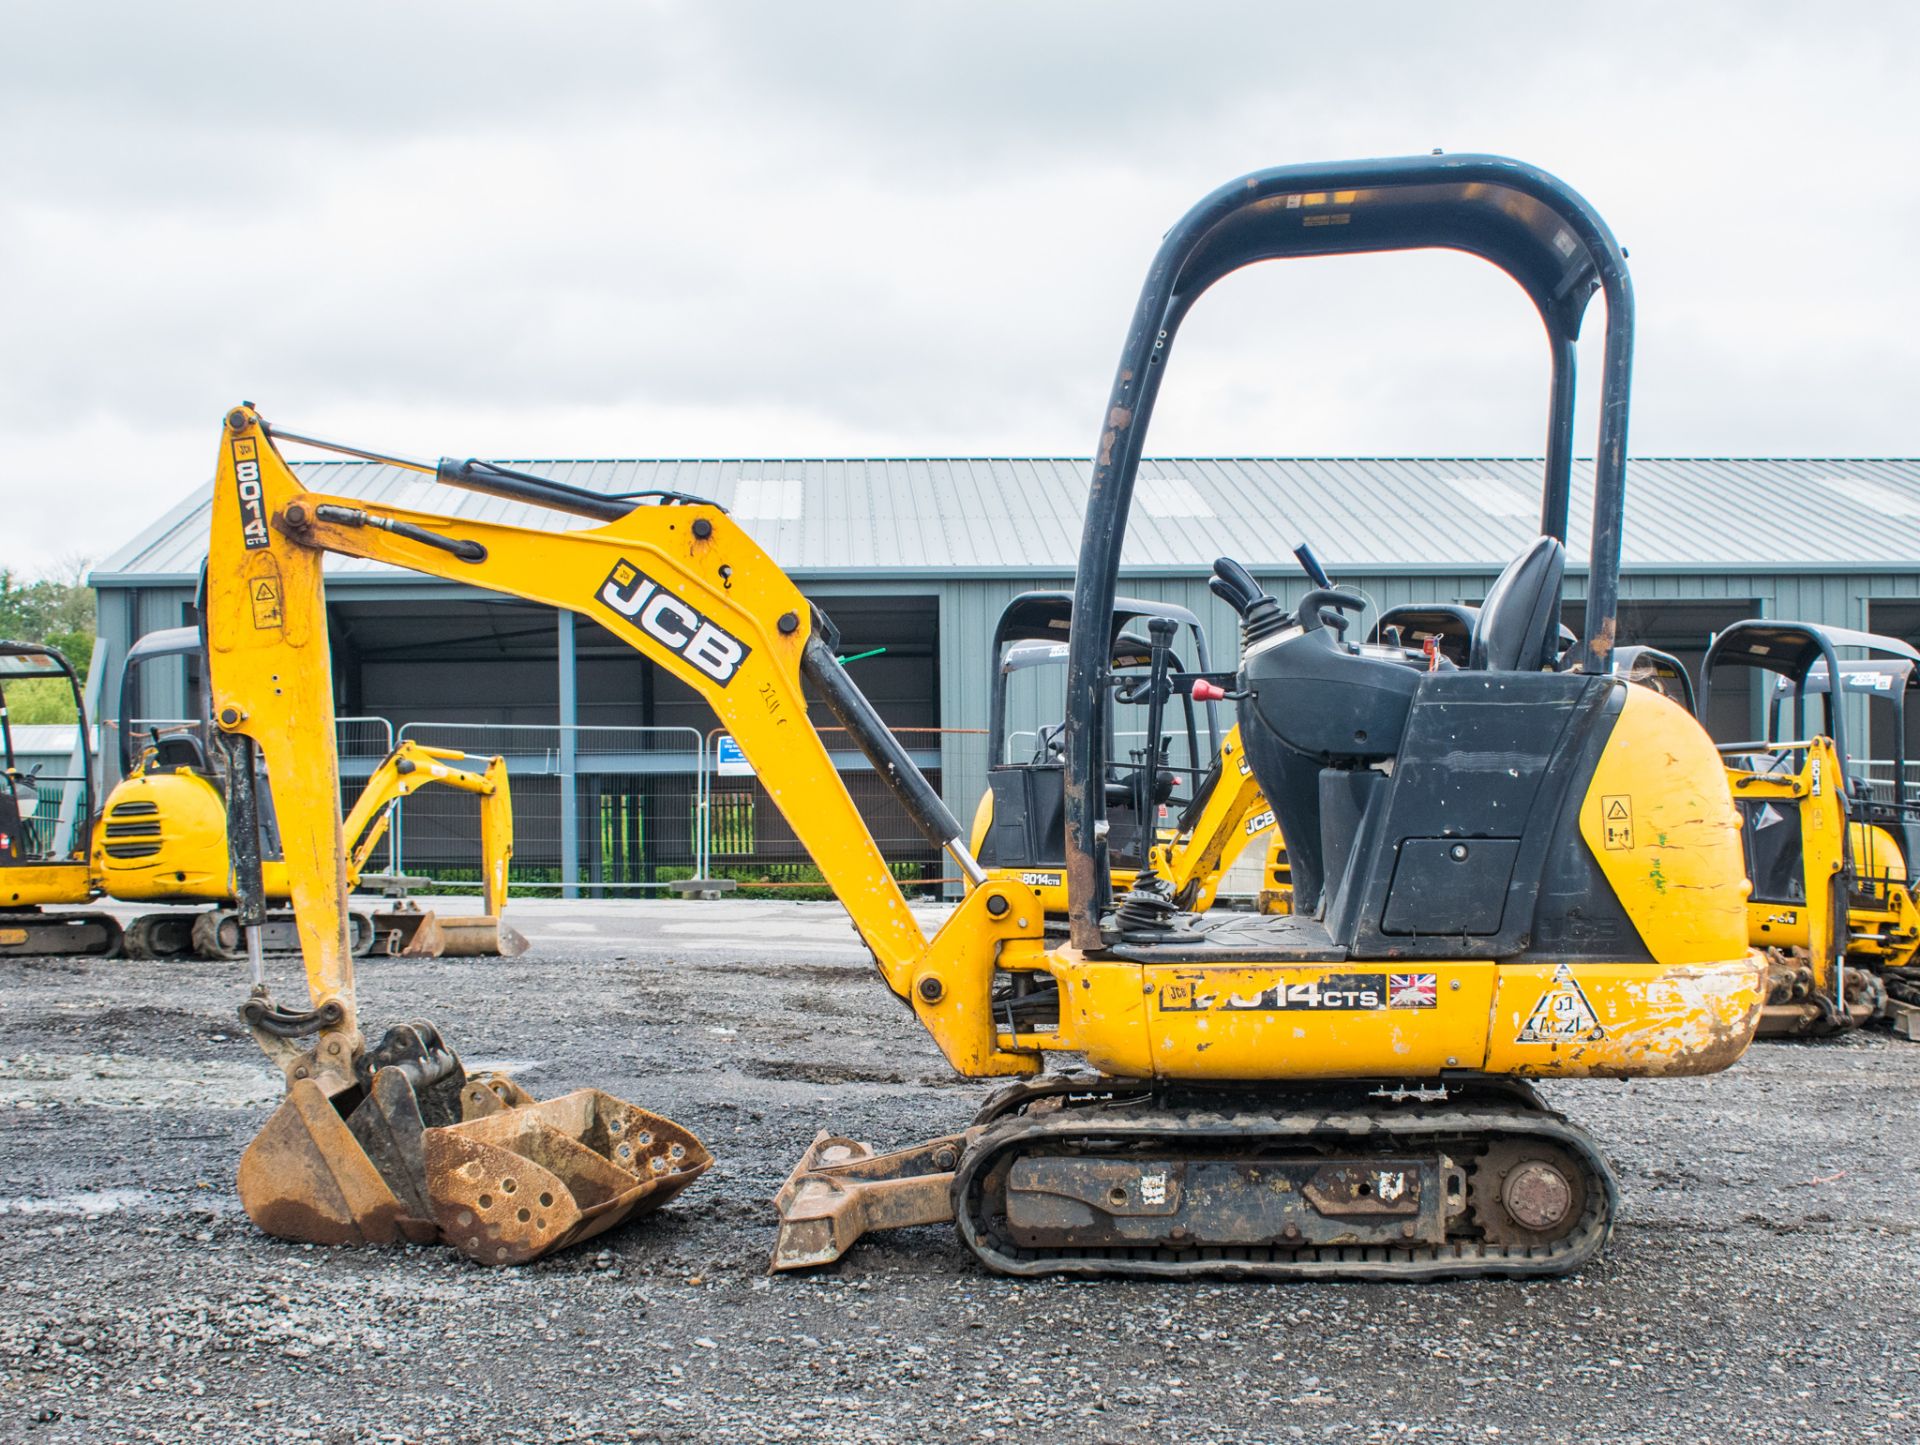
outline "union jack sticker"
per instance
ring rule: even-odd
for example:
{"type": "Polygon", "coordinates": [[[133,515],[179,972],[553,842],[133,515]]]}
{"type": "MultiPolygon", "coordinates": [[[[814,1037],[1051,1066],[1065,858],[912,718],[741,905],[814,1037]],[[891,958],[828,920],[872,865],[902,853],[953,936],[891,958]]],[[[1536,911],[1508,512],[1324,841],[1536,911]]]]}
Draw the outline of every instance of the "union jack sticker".
{"type": "Polygon", "coordinates": [[[1434,973],[1415,973],[1411,974],[1390,974],[1388,980],[1388,1007],[1394,1009],[1429,1009],[1437,1007],[1437,979],[1434,973]]]}

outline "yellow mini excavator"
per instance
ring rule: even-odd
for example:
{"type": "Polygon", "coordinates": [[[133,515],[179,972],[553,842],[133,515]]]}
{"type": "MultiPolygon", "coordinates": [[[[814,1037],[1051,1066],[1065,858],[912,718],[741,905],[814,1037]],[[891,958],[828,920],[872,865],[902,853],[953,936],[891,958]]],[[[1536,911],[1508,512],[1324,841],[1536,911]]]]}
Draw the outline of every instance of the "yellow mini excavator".
{"type": "MultiPolygon", "coordinates": [[[[1184,645],[1202,675],[1212,666],[1204,626],[1190,609],[1162,602],[1120,597],[1115,602],[1106,727],[1123,737],[1117,704],[1137,705],[1140,743],[1106,764],[1114,889],[1132,888],[1139,868],[1142,817],[1151,818],[1153,863],[1177,907],[1201,912],[1211,906],[1225,873],[1253,840],[1273,832],[1273,815],[1255,784],[1235,727],[1222,734],[1218,707],[1225,693],[1202,679],[1179,696],[1166,696],[1166,675],[1182,675],[1178,649],[1184,645]],[[1171,730],[1158,726],[1167,705],[1178,702],[1181,711],[1171,730]],[[1169,649],[1168,664],[1155,673],[1155,648],[1169,649]],[[1155,677],[1162,677],[1160,697],[1152,697],[1155,677]]],[[[1028,592],[1011,599],[995,628],[988,731],[989,785],[973,817],[970,846],[989,879],[1009,877],[1032,889],[1050,919],[1065,920],[1064,821],[1059,790],[1050,783],[1059,771],[1065,724],[1041,720],[1064,715],[1064,677],[1073,596],[1067,592],[1028,592]],[[1013,729],[1016,715],[1035,724],[1033,729],[1013,729]]]]}
{"type": "MultiPolygon", "coordinates": [[[[145,634],[130,647],[122,669],[118,729],[124,776],[106,798],[91,850],[93,881],[116,901],[176,905],[172,910],[139,916],[125,928],[125,948],[134,957],[161,958],[188,955],[233,959],[244,956],[229,852],[227,796],[232,772],[221,734],[200,721],[137,729],[133,712],[140,674],[168,659],[200,659],[204,647],[198,628],[184,627],[145,634]]],[[[471,759],[464,753],[404,740],[370,771],[345,821],[347,885],[359,889],[367,864],[389,829],[394,805],[424,786],[448,787],[474,795],[479,805],[481,915],[447,916],[410,903],[349,915],[351,949],[409,956],[516,956],[526,950],[526,939],[502,921],[513,842],[512,808],[505,759],[471,759]],[[484,762],[479,772],[457,765],[463,762],[484,762]]],[[[268,778],[260,774],[253,785],[260,802],[261,877],[271,909],[260,938],[267,951],[296,952],[299,944],[290,912],[281,831],[268,778]]],[[[311,746],[334,748],[331,734],[311,746]]]]}
{"type": "MultiPolygon", "coordinates": [[[[123,664],[119,729],[124,775],[100,804],[91,749],[72,778],[29,774],[18,768],[5,709],[4,685],[7,678],[64,678],[73,693],[81,738],[89,737],[85,706],[74,668],[56,649],[0,641],[0,744],[5,766],[0,801],[0,957],[63,954],[103,956],[239,958],[242,950],[229,853],[227,797],[229,766],[221,735],[195,723],[149,729],[143,745],[132,727],[130,678],[157,659],[198,655],[202,644],[196,628],[152,632],[136,641],[123,664]],[[74,909],[104,895],[121,902],[173,905],[126,924],[99,908],[74,909]],[[75,842],[56,852],[62,817],[75,842]],[[77,793],[55,807],[50,783],[77,793]]],[[[458,766],[468,755],[405,741],[371,770],[346,821],[348,887],[361,886],[364,867],[388,829],[394,804],[424,785],[446,786],[480,798],[482,915],[447,916],[408,902],[349,916],[353,952],[421,956],[519,955],[526,939],[502,920],[513,841],[511,804],[505,762],[494,756],[478,773],[458,766]]],[[[279,831],[266,778],[259,776],[261,869],[268,900],[284,905],[288,895],[279,831]]],[[[264,916],[260,942],[270,951],[298,950],[292,915],[281,908],[264,916]]],[[[309,745],[333,749],[331,733],[309,745]]]]}
{"type": "Polygon", "coordinates": [[[1748,937],[1770,960],[1770,986],[1762,1035],[1823,1035],[1889,1016],[1911,1037],[1920,1000],[1920,914],[1912,865],[1920,832],[1920,804],[1909,797],[1905,753],[1904,699],[1919,683],[1920,651],[1894,637],[1796,622],[1755,619],[1735,623],[1716,635],[1702,662],[1701,717],[1731,668],[1759,674],[1766,688],[1755,709],[1765,720],[1759,740],[1721,743],[1735,803],[1742,813],[1745,857],[1752,888],[1747,907],[1748,937]],[[1887,713],[1894,757],[1888,779],[1870,779],[1849,739],[1847,698],[1887,713]],[[1823,703],[1823,722],[1811,728],[1806,706],[1810,697],[1823,703]]]}
{"type": "Polygon", "coordinates": [[[0,957],[68,954],[113,955],[122,947],[123,927],[112,914],[82,906],[97,898],[101,889],[89,870],[87,845],[88,829],[97,808],[97,781],[91,749],[83,744],[90,735],[85,701],[75,668],[61,652],[45,645],[0,641],[0,957]],[[71,694],[81,746],[75,747],[75,772],[55,777],[21,768],[6,702],[6,684],[33,679],[63,680],[71,694]],[[62,831],[74,841],[63,844],[62,831]]]}
{"type": "MultiPolygon", "coordinates": [[[[481,460],[421,462],[345,450],[585,521],[570,531],[517,526],[306,492],[278,446],[315,440],[269,426],[246,404],[227,415],[216,476],[208,614],[215,723],[241,755],[230,800],[236,840],[257,836],[251,749],[264,752],[282,818],[336,819],[329,661],[320,559],[334,551],[580,612],[700,693],[747,754],[871,950],[880,976],[964,1077],[1014,1079],[962,1132],[888,1153],[822,1134],[779,1192],[776,1268],[827,1264],[869,1228],[949,1220],[985,1267],[1008,1274],[1407,1278],[1562,1274],[1595,1255],[1615,1219],[1617,1186],[1597,1142],[1533,1093],[1534,1078],[1691,1076],[1727,1068],[1749,1044],[1765,997],[1765,963],[1747,947],[1740,834],[1723,767],[1694,717],[1612,672],[1632,329],[1632,295],[1621,250],[1592,208],[1550,175],[1508,159],[1463,155],[1268,169],[1210,194],[1168,232],[1143,290],[1101,426],[1073,598],[1060,785],[1070,936],[1050,941],[1038,896],[1016,879],[986,879],[957,822],[836,659],[831,624],[720,506],[679,492],[616,498],[481,460]],[[1556,437],[1545,466],[1541,536],[1501,575],[1478,612],[1466,667],[1428,668],[1327,625],[1362,600],[1316,586],[1294,607],[1243,593],[1244,651],[1231,685],[1252,772],[1288,839],[1294,910],[1284,916],[1173,911],[1112,894],[1105,721],[1117,572],[1141,446],[1180,319],[1224,275],[1266,259],[1440,247],[1474,253],[1504,270],[1534,303],[1553,346],[1556,437]],[[910,910],[809,717],[803,682],[861,746],[909,814],[976,885],[930,937],[910,910]],[[1583,641],[1555,665],[1570,485],[1573,341],[1594,290],[1608,313],[1583,641]],[[264,612],[250,600],[264,583],[282,600],[264,612]],[[1063,1054],[1092,1072],[1047,1073],[1063,1054]]],[[[309,999],[284,1006],[267,990],[251,923],[253,1035],[287,1070],[288,1096],[241,1162],[241,1198],[268,1231],[305,1239],[435,1238],[488,1262],[531,1258],[653,1205],[687,1183],[708,1157],[686,1131],[591,1089],[539,1104],[501,1077],[470,1077],[430,1026],[397,1027],[371,1048],[362,1034],[346,934],[343,843],[335,826],[284,831],[309,999]]],[[[244,910],[257,917],[258,866],[236,850],[244,910]]]]}

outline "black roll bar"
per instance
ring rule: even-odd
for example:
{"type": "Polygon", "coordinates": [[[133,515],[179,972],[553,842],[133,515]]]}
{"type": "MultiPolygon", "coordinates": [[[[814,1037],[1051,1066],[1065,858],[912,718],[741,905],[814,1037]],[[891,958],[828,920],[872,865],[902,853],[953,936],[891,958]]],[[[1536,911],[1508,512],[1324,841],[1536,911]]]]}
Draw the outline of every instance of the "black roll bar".
{"type": "MultiPolygon", "coordinates": [[[[1839,660],[1836,648],[1852,648],[1920,664],[1920,651],[1900,639],[1849,629],[1824,627],[1816,624],[1765,619],[1747,619],[1730,624],[1714,638],[1702,660],[1698,716],[1707,720],[1715,672],[1725,666],[1743,666],[1774,674],[1793,686],[1795,741],[1804,735],[1806,696],[1822,696],[1829,731],[1843,778],[1852,781],[1854,774],[1846,737],[1845,709],[1837,701],[1844,693],[1844,683],[1836,688],[1833,680],[1846,678],[1850,668],[1839,660]]],[[[1894,695],[1898,760],[1903,772],[1896,780],[1896,799],[1904,803],[1904,685],[1894,695]]],[[[1775,699],[1767,700],[1769,723],[1775,713],[1775,699]]]]}
{"type": "Polygon", "coordinates": [[[4,696],[5,677],[10,675],[18,679],[61,677],[66,681],[73,700],[82,765],[80,781],[82,786],[81,802],[73,815],[79,820],[75,828],[82,839],[87,837],[99,800],[95,761],[84,694],[76,668],[60,649],[44,644],[0,640],[0,657],[45,658],[52,660],[53,671],[0,673],[0,766],[12,768],[17,766],[14,742],[4,696]]]}
{"type": "Polygon", "coordinates": [[[1563,537],[1569,511],[1574,346],[1588,301],[1597,289],[1607,297],[1607,320],[1585,627],[1580,661],[1589,672],[1609,672],[1616,620],[1634,317],[1631,285],[1623,254],[1603,220],[1575,191],[1542,170],[1507,158],[1466,154],[1278,167],[1242,176],[1203,199],[1167,233],[1142,289],[1100,428],[1077,570],[1069,659],[1066,776],[1066,854],[1072,943],[1079,948],[1102,947],[1099,920],[1111,897],[1104,831],[1103,744],[1095,700],[1103,693],[1106,665],[1104,628],[1092,624],[1112,607],[1135,477],[1170,347],[1187,312],[1216,281],[1244,266],[1271,259],[1438,248],[1476,254],[1509,274],[1533,300],[1553,348],[1549,440],[1543,478],[1542,530],[1563,537]]]}

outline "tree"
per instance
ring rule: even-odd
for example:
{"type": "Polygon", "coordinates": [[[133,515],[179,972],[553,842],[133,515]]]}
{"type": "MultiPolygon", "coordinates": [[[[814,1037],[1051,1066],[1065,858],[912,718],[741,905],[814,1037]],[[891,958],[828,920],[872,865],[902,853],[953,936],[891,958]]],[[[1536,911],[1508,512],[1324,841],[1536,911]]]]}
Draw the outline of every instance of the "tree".
{"type": "MultiPolygon", "coordinates": [[[[96,597],[84,581],[90,559],[72,556],[60,560],[48,574],[30,582],[11,570],[0,566],[0,639],[43,644],[57,649],[71,660],[84,685],[96,631],[96,597]]],[[[70,690],[58,679],[20,681],[6,691],[10,720],[21,725],[74,722],[75,716],[70,690]]]]}

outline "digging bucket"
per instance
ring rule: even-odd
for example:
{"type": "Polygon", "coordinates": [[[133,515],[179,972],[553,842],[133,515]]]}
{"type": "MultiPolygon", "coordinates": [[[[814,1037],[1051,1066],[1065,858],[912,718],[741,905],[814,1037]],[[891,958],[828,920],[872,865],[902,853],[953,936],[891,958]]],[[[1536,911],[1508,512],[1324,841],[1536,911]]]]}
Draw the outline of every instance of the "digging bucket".
{"type": "Polygon", "coordinates": [[[295,1078],[281,1104],[242,1155],[238,1178],[242,1206],[264,1232],[293,1241],[328,1244],[448,1243],[474,1260],[492,1265],[526,1263],[661,1207],[709,1167],[713,1157],[689,1130],[599,1090],[585,1089],[540,1103],[503,1075],[468,1075],[429,1024],[396,1027],[363,1060],[363,1081],[331,1089],[313,1077],[295,1078]]]}

